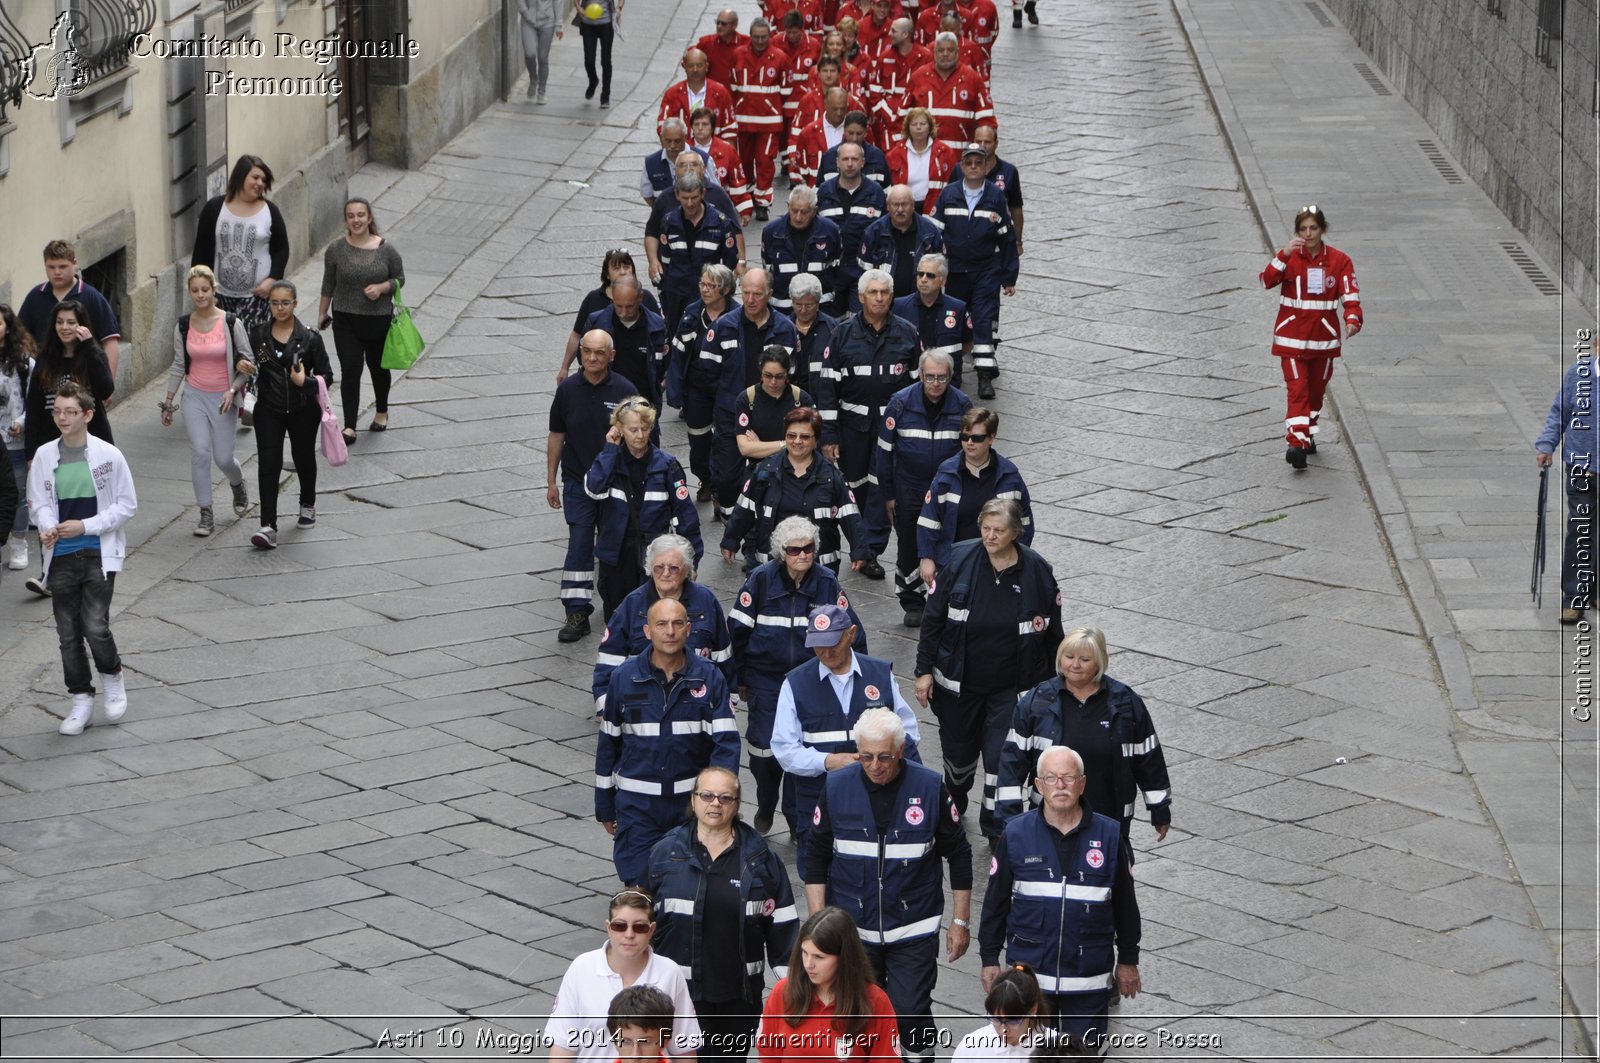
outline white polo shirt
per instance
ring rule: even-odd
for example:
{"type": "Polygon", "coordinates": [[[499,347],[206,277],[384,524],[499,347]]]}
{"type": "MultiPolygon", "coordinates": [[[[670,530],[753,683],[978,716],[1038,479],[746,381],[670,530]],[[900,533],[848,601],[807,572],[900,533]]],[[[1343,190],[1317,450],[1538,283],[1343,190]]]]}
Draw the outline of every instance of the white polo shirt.
{"type": "MultiPolygon", "coordinates": [[[[545,1030],[549,1045],[574,1052],[580,1061],[610,1063],[618,1057],[605,1026],[611,1000],[625,988],[620,974],[612,970],[606,959],[609,942],[604,947],[576,956],[565,973],[553,1004],[545,1030]]],[[[673,1001],[676,1019],[673,1035],[666,1045],[666,1054],[674,1056],[695,1053],[702,1042],[702,1034],[681,966],[651,951],[644,971],[633,985],[658,988],[673,1001]]]]}

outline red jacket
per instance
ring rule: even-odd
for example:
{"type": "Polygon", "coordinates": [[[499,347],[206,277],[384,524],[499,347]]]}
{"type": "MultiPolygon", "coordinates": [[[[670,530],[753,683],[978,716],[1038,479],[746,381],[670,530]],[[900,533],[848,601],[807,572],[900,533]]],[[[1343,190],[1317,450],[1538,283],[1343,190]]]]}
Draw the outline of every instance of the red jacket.
{"type": "Polygon", "coordinates": [[[860,57],[870,64],[880,50],[888,45],[890,27],[897,16],[892,11],[886,21],[880,25],[874,21],[869,12],[864,19],[859,20],[857,42],[860,47],[860,57]]]}
{"type": "Polygon", "coordinates": [[[731,88],[732,82],[733,57],[750,42],[747,35],[735,32],[729,42],[723,43],[715,33],[699,37],[694,46],[704,52],[708,58],[708,78],[731,88]]]}
{"type": "MultiPolygon", "coordinates": [[[[928,176],[928,193],[922,205],[922,213],[926,214],[931,212],[953,169],[959,165],[961,154],[959,150],[939,140],[933,140],[928,176]]],[[[890,175],[891,184],[909,184],[908,142],[902,140],[891,147],[886,154],[890,175]]]]}
{"type": "Polygon", "coordinates": [[[709,154],[719,182],[739,212],[741,221],[748,221],[753,212],[753,200],[737,149],[726,140],[716,136],[709,145],[700,144],[691,138],[688,144],[700,148],[709,154]]]}
{"type": "MultiPolygon", "coordinates": [[[[791,149],[806,128],[821,121],[824,113],[824,92],[819,89],[812,89],[798,99],[791,121],[789,142],[791,149]]],[[[867,111],[867,105],[856,94],[850,93],[848,109],[867,111]]]]}
{"type": "Polygon", "coordinates": [[[866,990],[871,1016],[863,1033],[846,1045],[833,1031],[834,1007],[816,1001],[798,1026],[791,1027],[785,1018],[783,1002],[786,980],[781,978],[766,1000],[754,1047],[761,1063],[792,1060],[802,1063],[816,1063],[820,1060],[857,1061],[861,1063],[899,1063],[896,1015],[887,994],[877,986],[869,983],[866,990]]]}
{"type": "Polygon", "coordinates": [[[920,67],[932,62],[932,54],[927,48],[913,44],[911,51],[903,56],[890,46],[880,52],[873,70],[873,83],[870,90],[875,127],[881,128],[883,136],[880,147],[900,140],[901,132],[898,110],[900,101],[905,94],[912,73],[920,67]]]}
{"type": "Polygon", "coordinates": [[[984,77],[968,66],[958,65],[948,78],[941,77],[935,67],[929,64],[913,72],[897,115],[897,120],[903,120],[906,111],[915,106],[928,108],[938,122],[940,140],[959,149],[971,142],[976,128],[981,125],[998,126],[984,77]]]}
{"type": "Polygon", "coordinates": [[[775,36],[781,36],[784,29],[784,16],[791,10],[798,10],[804,19],[804,29],[811,34],[821,34],[824,29],[824,10],[821,0],[765,0],[763,6],[775,36]]]}
{"type": "MultiPolygon", "coordinates": [[[[711,110],[715,118],[718,136],[731,141],[736,140],[738,128],[732,95],[727,86],[708,77],[705,84],[704,105],[711,110]]],[[[686,80],[674,83],[665,91],[658,114],[657,128],[668,118],[674,117],[681,119],[691,136],[690,119],[691,110],[686,80]]]]}
{"type": "Polygon", "coordinates": [[[999,21],[996,5],[990,0],[972,0],[957,5],[962,8],[963,24],[968,35],[984,49],[986,55],[992,52],[993,44],[997,37],[999,21]]]}
{"type": "Polygon", "coordinates": [[[821,161],[828,149],[825,132],[820,119],[803,128],[797,139],[791,138],[792,164],[791,169],[807,186],[816,187],[818,183],[818,172],[821,161]]]}
{"type": "Polygon", "coordinates": [[[1265,288],[1280,288],[1280,305],[1273,333],[1272,354],[1303,359],[1338,357],[1341,353],[1340,304],[1345,322],[1360,325],[1364,320],[1352,261],[1346,254],[1324,243],[1320,253],[1313,258],[1301,252],[1292,253],[1287,262],[1275,255],[1259,276],[1265,288]]]}
{"type": "Polygon", "coordinates": [[[803,36],[798,47],[791,50],[789,42],[785,39],[781,44],[791,55],[788,85],[789,93],[784,102],[785,119],[784,124],[786,129],[793,127],[795,110],[806,93],[813,78],[815,65],[821,54],[821,43],[816,37],[803,36]]]}
{"type": "Polygon", "coordinates": [[[781,136],[783,132],[784,101],[789,92],[790,56],[775,44],[769,44],[766,50],[757,55],[748,47],[741,49],[733,60],[734,71],[731,86],[741,133],[772,133],[781,136]]]}

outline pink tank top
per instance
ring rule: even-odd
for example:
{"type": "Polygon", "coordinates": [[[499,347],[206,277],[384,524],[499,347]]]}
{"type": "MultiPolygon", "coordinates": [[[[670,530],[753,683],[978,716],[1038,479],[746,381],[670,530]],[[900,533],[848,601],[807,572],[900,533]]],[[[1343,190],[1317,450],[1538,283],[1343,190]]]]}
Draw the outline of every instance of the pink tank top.
{"type": "Polygon", "coordinates": [[[219,393],[228,389],[231,379],[231,367],[228,363],[226,318],[218,320],[209,332],[198,332],[191,321],[186,340],[190,361],[187,379],[189,386],[203,392],[219,393]]]}

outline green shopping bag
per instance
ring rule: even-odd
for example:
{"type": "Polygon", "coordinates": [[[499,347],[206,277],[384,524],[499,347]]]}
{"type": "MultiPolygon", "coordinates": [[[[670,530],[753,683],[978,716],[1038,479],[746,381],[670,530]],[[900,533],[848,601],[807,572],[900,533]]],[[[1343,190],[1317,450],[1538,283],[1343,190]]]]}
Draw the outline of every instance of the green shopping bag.
{"type": "Polygon", "coordinates": [[[394,295],[394,303],[399,310],[392,319],[387,333],[381,361],[382,369],[401,371],[410,369],[424,349],[425,342],[412,321],[410,312],[403,302],[401,287],[397,285],[394,295]]]}

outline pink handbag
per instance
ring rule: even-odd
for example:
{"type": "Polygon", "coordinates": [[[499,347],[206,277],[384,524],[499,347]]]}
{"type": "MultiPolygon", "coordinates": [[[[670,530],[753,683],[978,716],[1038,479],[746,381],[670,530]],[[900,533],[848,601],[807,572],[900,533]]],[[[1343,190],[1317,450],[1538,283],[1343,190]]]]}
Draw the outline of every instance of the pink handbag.
{"type": "Polygon", "coordinates": [[[317,376],[318,400],[321,411],[321,439],[323,454],[329,466],[336,467],[346,464],[348,460],[348,448],[343,436],[337,413],[333,410],[324,377],[317,376]]]}

